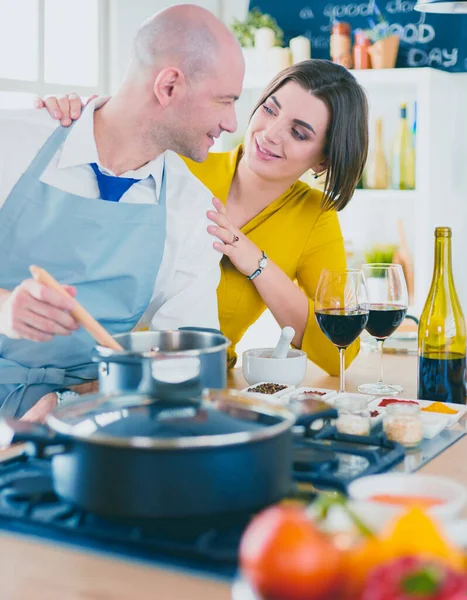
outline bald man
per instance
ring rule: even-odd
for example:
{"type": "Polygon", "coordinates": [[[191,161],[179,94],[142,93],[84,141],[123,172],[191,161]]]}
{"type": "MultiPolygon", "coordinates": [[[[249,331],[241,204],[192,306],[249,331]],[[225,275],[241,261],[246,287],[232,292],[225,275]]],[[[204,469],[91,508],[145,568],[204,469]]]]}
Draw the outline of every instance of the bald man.
{"type": "Polygon", "coordinates": [[[202,162],[220,133],[237,129],[234,104],[241,92],[244,69],[241,49],[230,31],[208,11],[190,4],[167,9],[145,22],[136,35],[129,71],[119,91],[109,100],[95,98],[72,127],[62,127],[44,111],[0,111],[0,415],[41,420],[57,402],[70,395],[68,388],[96,380],[96,366],[89,361],[94,342],[70,315],[71,303],[58,293],[28,278],[30,264],[37,264],[53,274],[112,335],[128,331],[138,324],[161,330],[183,326],[218,327],[216,292],[219,279],[219,259],[206,228],[212,194],[190,173],[177,153],[202,162]]]}

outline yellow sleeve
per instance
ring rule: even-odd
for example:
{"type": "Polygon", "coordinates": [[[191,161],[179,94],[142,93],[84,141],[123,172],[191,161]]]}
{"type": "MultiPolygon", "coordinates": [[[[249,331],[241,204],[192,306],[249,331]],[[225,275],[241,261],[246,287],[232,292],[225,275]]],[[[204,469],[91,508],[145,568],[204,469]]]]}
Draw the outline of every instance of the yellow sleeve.
{"type": "MultiPolygon", "coordinates": [[[[316,221],[315,225],[310,233],[310,237],[298,264],[297,273],[297,280],[300,287],[306,294],[309,300],[309,315],[301,347],[307,354],[309,359],[329,374],[335,376],[339,375],[339,357],[337,348],[329,341],[319,328],[314,313],[314,299],[319,279],[322,269],[331,269],[338,270],[346,267],[346,259],[343,239],[336,211],[323,211],[316,221]]],[[[347,368],[359,352],[360,342],[358,338],[346,351],[346,366],[347,368]]]]}

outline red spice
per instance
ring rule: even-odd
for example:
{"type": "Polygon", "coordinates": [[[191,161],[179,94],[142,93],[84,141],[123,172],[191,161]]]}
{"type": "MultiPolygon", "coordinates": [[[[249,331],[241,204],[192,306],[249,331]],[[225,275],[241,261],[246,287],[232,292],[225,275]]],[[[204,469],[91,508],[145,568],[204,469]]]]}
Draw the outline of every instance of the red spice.
{"type": "Polygon", "coordinates": [[[381,400],[381,402],[377,405],[380,407],[387,407],[388,405],[395,404],[414,404],[418,405],[419,403],[415,401],[407,400],[403,400],[392,398],[385,398],[381,400]]]}
{"type": "Polygon", "coordinates": [[[310,391],[306,391],[302,393],[307,394],[311,394],[319,396],[323,396],[326,395],[327,392],[320,391],[316,390],[312,390],[310,391]]]}
{"type": "Polygon", "coordinates": [[[378,410],[374,410],[370,412],[370,416],[373,418],[374,418],[380,415],[380,412],[378,410]]]}

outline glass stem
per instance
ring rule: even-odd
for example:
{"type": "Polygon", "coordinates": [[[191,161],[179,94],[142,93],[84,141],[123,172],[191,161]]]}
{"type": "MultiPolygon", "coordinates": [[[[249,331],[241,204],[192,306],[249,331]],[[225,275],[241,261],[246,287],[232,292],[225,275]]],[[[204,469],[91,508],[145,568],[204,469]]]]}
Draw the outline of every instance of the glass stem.
{"type": "Polygon", "coordinates": [[[339,346],[338,351],[339,349],[340,367],[340,387],[339,392],[344,394],[345,390],[345,348],[340,348],[339,346]]]}
{"type": "Polygon", "coordinates": [[[380,375],[379,379],[377,383],[382,385],[383,381],[383,350],[384,340],[378,339],[377,342],[378,350],[380,361],[380,375]]]}

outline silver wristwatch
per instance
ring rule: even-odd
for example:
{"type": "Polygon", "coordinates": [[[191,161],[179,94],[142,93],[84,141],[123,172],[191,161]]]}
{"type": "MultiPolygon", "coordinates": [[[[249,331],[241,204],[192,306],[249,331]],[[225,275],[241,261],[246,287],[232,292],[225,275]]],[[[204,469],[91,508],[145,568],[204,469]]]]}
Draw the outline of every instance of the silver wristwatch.
{"type": "Polygon", "coordinates": [[[252,280],[259,276],[266,267],[268,262],[268,258],[265,252],[266,251],[262,251],[262,258],[259,260],[258,267],[251,275],[247,277],[250,280],[252,280]]]}
{"type": "Polygon", "coordinates": [[[55,390],[54,393],[56,394],[57,398],[57,406],[59,406],[64,402],[68,402],[72,400],[75,400],[79,398],[79,394],[67,388],[61,388],[63,389],[55,390]]]}

